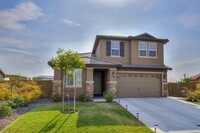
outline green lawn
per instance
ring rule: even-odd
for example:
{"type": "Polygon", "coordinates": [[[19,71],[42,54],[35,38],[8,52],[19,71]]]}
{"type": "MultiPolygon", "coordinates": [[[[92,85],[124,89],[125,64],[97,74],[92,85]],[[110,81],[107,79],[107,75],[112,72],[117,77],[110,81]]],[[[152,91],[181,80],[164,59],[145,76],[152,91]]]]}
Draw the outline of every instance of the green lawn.
{"type": "Polygon", "coordinates": [[[26,133],[30,132],[31,133],[43,133],[48,132],[55,133],[59,132],[68,133],[107,133],[111,132],[120,133],[151,133],[153,132],[135,118],[132,114],[127,111],[117,103],[96,103],[91,102],[87,103],[77,103],[78,112],[71,114],[63,114],[60,112],[61,108],[60,104],[46,104],[40,105],[35,108],[30,112],[27,113],[11,124],[5,129],[4,128],[3,133],[13,132],[26,133]]]}
{"type": "Polygon", "coordinates": [[[194,103],[200,105],[200,102],[196,102],[194,103]]]}

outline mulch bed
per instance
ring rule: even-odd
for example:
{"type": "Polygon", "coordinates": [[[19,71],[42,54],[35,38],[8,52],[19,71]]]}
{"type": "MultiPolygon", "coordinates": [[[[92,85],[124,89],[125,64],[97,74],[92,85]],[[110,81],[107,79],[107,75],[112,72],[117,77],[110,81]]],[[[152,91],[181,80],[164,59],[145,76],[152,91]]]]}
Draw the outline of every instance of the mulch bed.
{"type": "Polygon", "coordinates": [[[35,107],[40,104],[54,103],[56,102],[53,102],[49,99],[41,99],[36,101],[32,103],[31,103],[26,107],[19,108],[15,109],[13,109],[13,114],[9,116],[4,117],[3,120],[1,117],[0,120],[0,131],[4,129],[5,127],[18,118],[22,115],[31,110],[35,107]]]}

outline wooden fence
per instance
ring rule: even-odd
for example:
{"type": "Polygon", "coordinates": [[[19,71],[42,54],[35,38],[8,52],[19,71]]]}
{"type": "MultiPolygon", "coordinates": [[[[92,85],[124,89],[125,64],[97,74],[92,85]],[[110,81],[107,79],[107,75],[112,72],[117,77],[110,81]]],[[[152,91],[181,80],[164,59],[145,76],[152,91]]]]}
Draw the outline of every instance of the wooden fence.
{"type": "Polygon", "coordinates": [[[52,80],[36,80],[36,81],[41,88],[41,89],[43,93],[42,92],[42,97],[45,98],[50,97],[53,91],[53,84],[52,80]]]}
{"type": "Polygon", "coordinates": [[[182,97],[184,96],[181,92],[185,87],[189,89],[194,90],[196,88],[196,84],[199,83],[200,83],[200,82],[190,82],[188,83],[168,83],[168,92],[169,96],[182,97]]]}

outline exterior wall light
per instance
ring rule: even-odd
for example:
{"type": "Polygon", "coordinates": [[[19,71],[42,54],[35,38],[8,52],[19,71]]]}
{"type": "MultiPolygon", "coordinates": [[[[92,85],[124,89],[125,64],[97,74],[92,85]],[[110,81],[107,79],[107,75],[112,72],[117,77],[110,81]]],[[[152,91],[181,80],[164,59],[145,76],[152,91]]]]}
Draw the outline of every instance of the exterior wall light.
{"type": "Polygon", "coordinates": [[[112,74],[113,77],[116,77],[116,73],[114,71],[112,74]]]}

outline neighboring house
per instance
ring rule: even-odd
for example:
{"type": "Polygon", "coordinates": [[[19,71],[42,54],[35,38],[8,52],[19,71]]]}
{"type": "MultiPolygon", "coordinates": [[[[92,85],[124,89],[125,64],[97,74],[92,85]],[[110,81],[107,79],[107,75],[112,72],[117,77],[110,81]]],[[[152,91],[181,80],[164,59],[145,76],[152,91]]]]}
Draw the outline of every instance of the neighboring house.
{"type": "Polygon", "coordinates": [[[5,74],[2,70],[1,68],[0,71],[0,81],[4,80],[5,76],[5,74]]]}
{"type": "Polygon", "coordinates": [[[41,75],[39,76],[34,77],[31,79],[38,80],[53,80],[53,76],[47,75],[41,75]]]}
{"type": "MultiPolygon", "coordinates": [[[[164,61],[164,45],[170,40],[166,39],[162,39],[154,37],[147,33],[135,36],[121,36],[101,35],[97,35],[94,44],[93,49],[91,53],[84,53],[80,54],[82,58],[86,61],[86,67],[84,71],[75,70],[76,76],[77,77],[76,81],[77,91],[78,95],[82,93],[85,93],[91,97],[91,99],[95,96],[102,96],[105,91],[110,91],[114,93],[119,97],[160,97],[168,95],[167,80],[167,70],[172,70],[172,68],[165,66],[164,61]]],[[[56,92],[60,93],[60,70],[54,70],[53,92],[56,93],[56,92]]],[[[74,84],[74,80],[67,80],[67,88],[73,88],[74,84]]]]}
{"type": "Polygon", "coordinates": [[[196,75],[191,77],[191,81],[195,81],[200,82],[200,74],[198,74],[196,75]]]}

